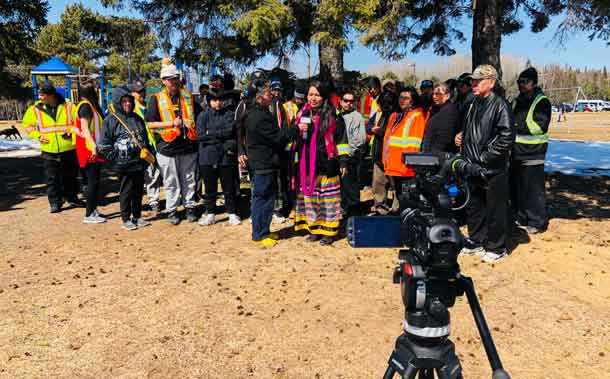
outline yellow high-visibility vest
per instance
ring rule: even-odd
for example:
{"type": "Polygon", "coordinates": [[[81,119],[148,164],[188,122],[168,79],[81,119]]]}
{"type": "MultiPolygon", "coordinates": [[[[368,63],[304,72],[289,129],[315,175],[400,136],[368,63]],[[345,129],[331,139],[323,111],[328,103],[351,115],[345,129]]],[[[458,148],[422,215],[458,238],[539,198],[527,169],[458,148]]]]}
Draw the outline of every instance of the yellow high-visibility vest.
{"type": "Polygon", "coordinates": [[[40,146],[41,151],[49,153],[60,153],[76,149],[72,137],[66,138],[63,135],[74,132],[74,121],[75,117],[73,104],[69,101],[59,104],[57,108],[56,119],[54,119],[42,109],[47,108],[41,101],[37,101],[36,103],[28,108],[23,118],[22,123],[26,131],[29,138],[38,140],[43,135],[49,142],[45,144],[41,143],[40,146]]]}

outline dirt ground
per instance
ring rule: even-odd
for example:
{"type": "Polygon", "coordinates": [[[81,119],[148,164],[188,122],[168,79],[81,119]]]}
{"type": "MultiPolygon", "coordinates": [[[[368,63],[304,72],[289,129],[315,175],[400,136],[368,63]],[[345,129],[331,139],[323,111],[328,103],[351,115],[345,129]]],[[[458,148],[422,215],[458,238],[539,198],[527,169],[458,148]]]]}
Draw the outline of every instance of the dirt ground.
{"type": "MultiPolygon", "coordinates": [[[[396,249],[351,249],[343,238],[330,247],[307,243],[303,236],[293,234],[289,223],[278,227],[283,238],[271,251],[258,248],[249,241],[250,223],[229,227],[223,214],[218,224],[207,228],[185,222],[174,228],[164,220],[153,220],[153,226],[129,233],[120,229],[116,181],[107,179],[101,211],[111,218],[105,225],[82,225],[83,209],[72,209],[49,215],[40,158],[0,158],[0,339],[0,378],[313,378],[381,378],[396,337],[400,334],[403,311],[399,288],[390,280],[396,257],[396,249]]],[[[610,367],[610,177],[573,177],[554,173],[547,178],[549,207],[552,219],[547,232],[517,246],[507,259],[495,265],[482,264],[476,257],[459,257],[463,272],[473,278],[502,361],[513,378],[608,378],[610,367]]],[[[460,298],[452,310],[452,335],[467,378],[490,378],[491,372],[465,298],[460,298]]],[[[553,137],[608,140],[610,118],[591,124],[587,114],[583,119],[568,115],[569,123],[553,126],[553,137]]]]}

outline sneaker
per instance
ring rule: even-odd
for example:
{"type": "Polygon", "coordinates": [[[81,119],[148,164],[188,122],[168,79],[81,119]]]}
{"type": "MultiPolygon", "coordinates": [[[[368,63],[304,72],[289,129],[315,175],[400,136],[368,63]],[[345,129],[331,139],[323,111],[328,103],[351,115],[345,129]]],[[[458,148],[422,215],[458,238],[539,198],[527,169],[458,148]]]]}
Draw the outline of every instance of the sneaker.
{"type": "Polygon", "coordinates": [[[328,246],[332,245],[333,241],[333,237],[327,236],[323,236],[320,240],[320,245],[324,246],[328,246]]]}
{"type": "Polygon", "coordinates": [[[464,247],[462,249],[460,253],[464,255],[473,255],[482,256],[485,254],[485,250],[483,246],[479,243],[467,238],[465,241],[464,247]]]}
{"type": "Polygon", "coordinates": [[[130,231],[136,230],[137,228],[136,224],[135,224],[130,220],[123,222],[122,227],[122,229],[130,231]]]}
{"type": "Polygon", "coordinates": [[[68,199],[67,201],[70,206],[75,207],[84,207],[87,205],[83,201],[77,198],[72,198],[74,199],[68,199]]]}
{"type": "Polygon", "coordinates": [[[272,223],[275,224],[282,224],[286,222],[286,218],[280,215],[274,214],[273,213],[272,219],[272,223]]]}
{"type": "Polygon", "coordinates": [[[150,204],[150,208],[152,212],[156,215],[159,214],[160,210],[159,204],[157,203],[152,203],[154,204],[150,204]]]}
{"type": "Polygon", "coordinates": [[[51,204],[50,207],[50,213],[57,213],[61,211],[61,205],[59,204],[51,204]]]}
{"type": "Polygon", "coordinates": [[[133,223],[139,228],[148,226],[152,225],[152,223],[142,218],[137,218],[139,219],[133,219],[133,223]]]}
{"type": "Polygon", "coordinates": [[[526,226],[524,228],[528,234],[540,234],[545,232],[547,230],[537,228],[532,226],[526,226]]]}
{"type": "Polygon", "coordinates": [[[93,211],[89,216],[85,216],[83,219],[83,223],[88,224],[98,224],[106,222],[105,218],[100,216],[96,211],[93,211]]]}
{"type": "Polygon", "coordinates": [[[199,220],[198,224],[202,226],[209,226],[215,224],[215,214],[211,213],[213,214],[204,214],[199,220]]]}
{"type": "Polygon", "coordinates": [[[256,240],[253,241],[254,243],[264,247],[266,248],[270,248],[274,247],[277,243],[277,241],[268,237],[261,240],[256,241],[256,240]]]}
{"type": "Polygon", "coordinates": [[[181,221],[176,212],[177,211],[173,211],[171,212],[170,212],[167,219],[170,224],[175,226],[179,224],[181,221]]]}
{"type": "Polygon", "coordinates": [[[92,214],[94,214],[99,217],[106,218],[106,216],[98,211],[97,207],[96,209],[93,210],[92,214]]]}
{"type": "Polygon", "coordinates": [[[502,249],[502,250],[494,252],[495,251],[486,251],[481,260],[487,263],[495,263],[501,260],[507,256],[508,256],[508,253],[506,249],[502,249]]]}
{"type": "Polygon", "coordinates": [[[195,209],[191,208],[187,208],[186,211],[186,217],[188,222],[195,222],[199,219],[198,218],[196,214],[195,209]]]}
{"type": "Polygon", "coordinates": [[[229,214],[229,224],[232,225],[239,225],[241,224],[241,220],[238,215],[234,214],[229,214]]]}

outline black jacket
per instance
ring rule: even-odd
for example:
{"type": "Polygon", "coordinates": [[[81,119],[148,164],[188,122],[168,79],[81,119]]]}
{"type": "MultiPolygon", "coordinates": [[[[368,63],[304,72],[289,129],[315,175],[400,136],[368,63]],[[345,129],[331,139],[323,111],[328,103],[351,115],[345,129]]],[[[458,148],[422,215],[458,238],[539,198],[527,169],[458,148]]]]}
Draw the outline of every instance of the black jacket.
{"type": "Polygon", "coordinates": [[[464,155],[472,161],[481,164],[484,168],[506,169],[510,152],[515,139],[515,134],[513,116],[509,105],[505,99],[492,92],[487,98],[476,98],[467,111],[465,122],[463,149],[464,155]]]}
{"type": "Polygon", "coordinates": [[[374,134],[373,140],[371,151],[372,161],[383,169],[382,157],[383,149],[384,138],[387,125],[390,117],[393,112],[379,112],[374,115],[375,116],[370,118],[368,123],[366,127],[366,131],[368,134],[374,134]],[[375,122],[380,128],[379,134],[375,134],[372,132],[372,128],[375,126],[375,122]],[[380,118],[378,123],[377,118],[380,118]]]}
{"type": "Polygon", "coordinates": [[[210,107],[199,114],[196,124],[199,143],[199,166],[226,166],[237,165],[237,133],[234,120],[235,116],[233,111],[227,108],[223,108],[217,111],[210,107]]]}
{"type": "MultiPolygon", "coordinates": [[[[334,143],[337,145],[348,145],[347,134],[343,117],[336,116],[335,108],[326,103],[322,111],[322,120],[320,124],[320,130],[318,133],[316,143],[316,175],[324,175],[331,177],[339,175],[340,171],[340,167],[345,167],[349,157],[348,153],[337,157],[329,159],[326,147],[323,130],[325,130],[330,118],[334,118],[336,126],[334,136],[334,143]]],[[[297,140],[296,150],[299,154],[299,159],[304,159],[300,154],[303,144],[306,144],[305,154],[305,158],[308,159],[310,142],[313,135],[311,132],[307,134],[307,140],[304,141],[300,136],[297,140]]],[[[309,128],[313,129],[313,123],[309,128]]]]}
{"type": "Polygon", "coordinates": [[[433,112],[427,123],[421,150],[423,152],[431,152],[435,153],[448,152],[456,152],[456,147],[454,143],[454,137],[457,132],[459,121],[459,112],[456,105],[448,101],[439,108],[434,107],[433,112]]]}
{"type": "Polygon", "coordinates": [[[459,114],[459,121],[457,133],[464,130],[464,126],[466,115],[471,103],[476,99],[472,92],[468,92],[465,96],[458,95],[456,102],[459,114]]]}
{"type": "MultiPolygon", "coordinates": [[[[98,149],[101,154],[113,163],[117,170],[131,172],[145,170],[149,164],[140,158],[140,149],[134,141],[131,135],[112,113],[109,113],[103,121],[101,137],[98,143],[98,149]]],[[[136,103],[126,87],[118,87],[113,90],[113,103],[116,114],[129,128],[134,134],[141,146],[147,148],[150,152],[154,152],[148,141],[147,132],[143,121],[132,109],[130,113],[126,113],[122,110],[121,99],[126,96],[131,97],[132,104],[136,103]]]]}
{"type": "Polygon", "coordinates": [[[255,174],[266,174],[278,170],[280,166],[279,155],[283,153],[287,143],[296,138],[298,129],[294,126],[279,128],[276,120],[268,109],[256,105],[245,114],[244,125],[247,135],[247,139],[246,146],[249,166],[253,170],[255,174]]]}
{"type": "MultiPolygon", "coordinates": [[[[532,97],[528,97],[522,94],[517,97],[513,104],[513,110],[516,132],[516,134],[528,136],[532,134],[526,124],[526,117],[533,102],[538,95],[543,95],[542,90],[537,87],[532,97]]],[[[515,142],[513,146],[512,152],[514,160],[544,160],[549,143],[535,144],[524,144],[515,142]]],[[[542,99],[537,105],[533,113],[533,119],[540,127],[544,133],[547,133],[551,119],[552,108],[551,103],[548,99],[542,99]]]]}

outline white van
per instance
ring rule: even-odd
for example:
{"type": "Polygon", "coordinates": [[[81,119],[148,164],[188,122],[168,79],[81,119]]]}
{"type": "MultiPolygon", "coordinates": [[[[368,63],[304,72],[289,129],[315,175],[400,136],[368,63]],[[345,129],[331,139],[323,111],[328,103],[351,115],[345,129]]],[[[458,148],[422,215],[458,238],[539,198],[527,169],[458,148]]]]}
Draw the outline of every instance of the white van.
{"type": "Polygon", "coordinates": [[[576,103],[575,108],[575,110],[578,111],[581,109],[582,104],[582,108],[587,107],[591,109],[592,111],[596,112],[603,111],[606,106],[605,102],[601,100],[580,100],[576,103]]]}

